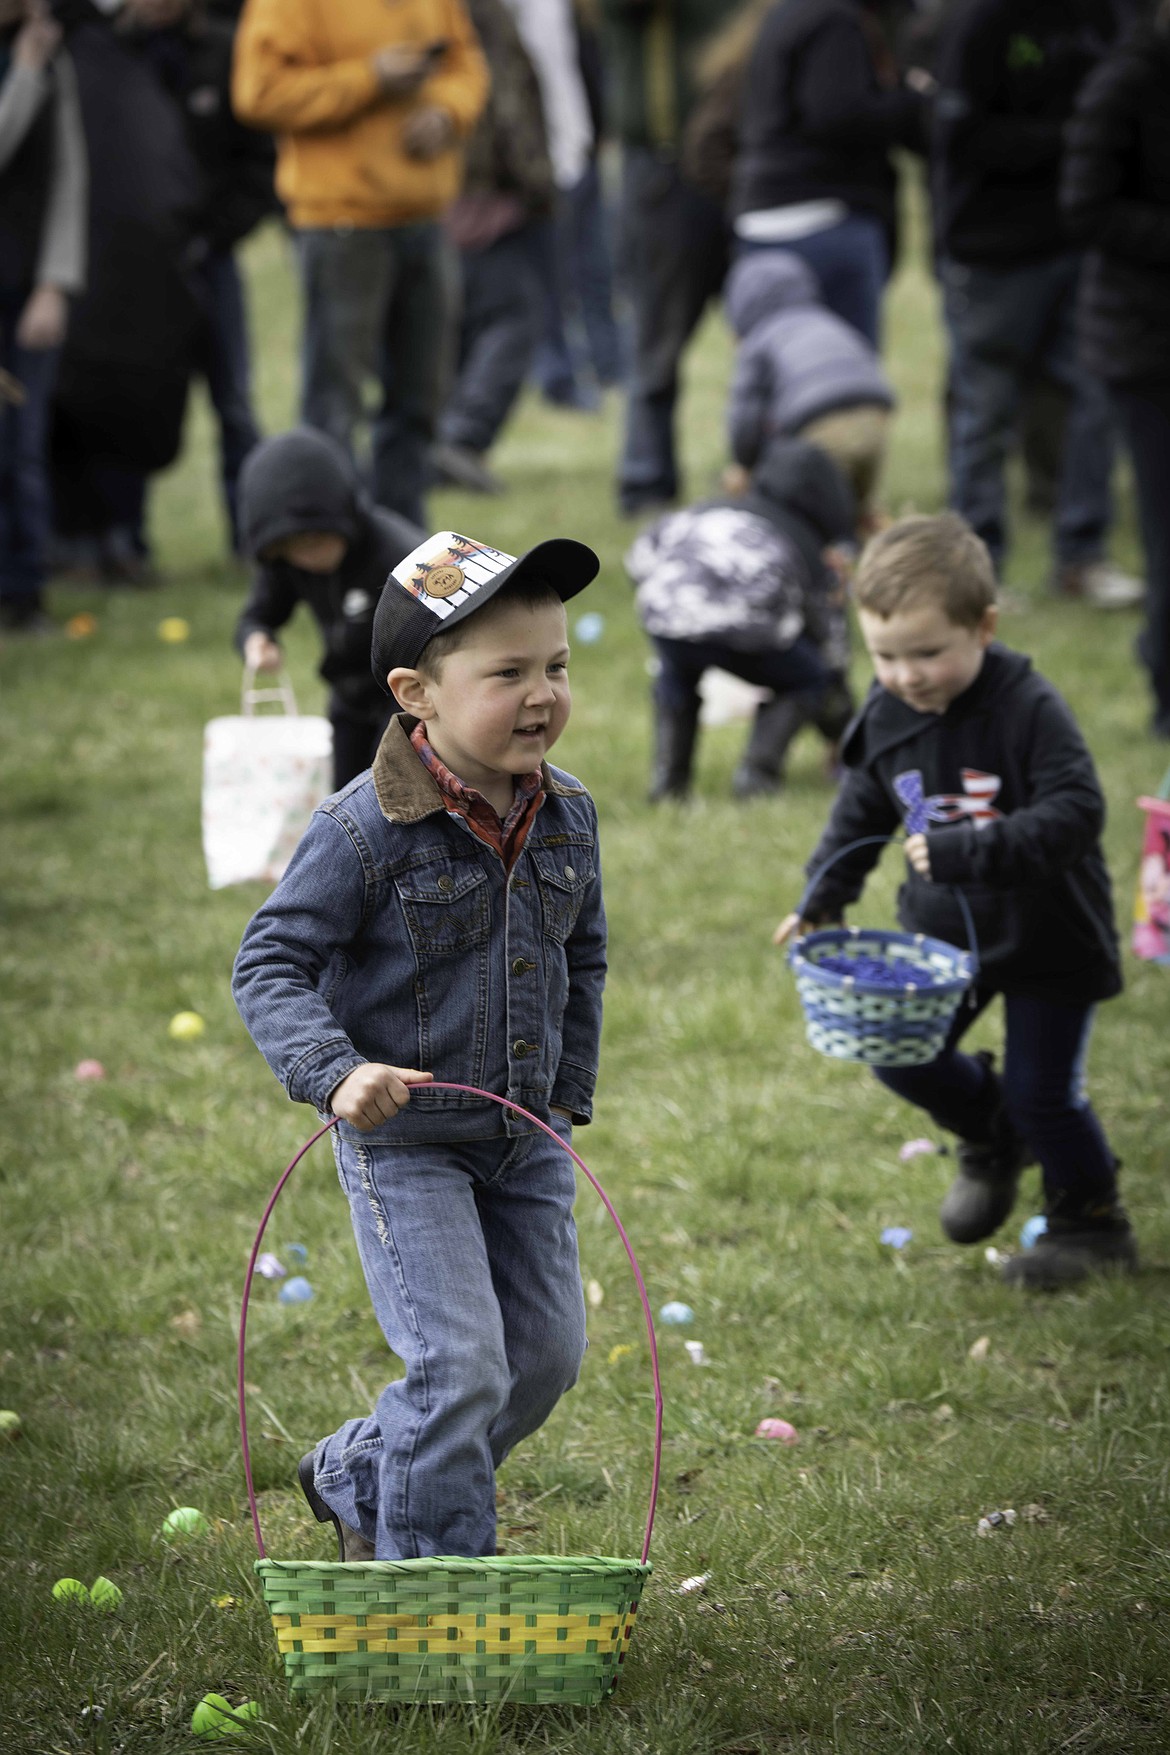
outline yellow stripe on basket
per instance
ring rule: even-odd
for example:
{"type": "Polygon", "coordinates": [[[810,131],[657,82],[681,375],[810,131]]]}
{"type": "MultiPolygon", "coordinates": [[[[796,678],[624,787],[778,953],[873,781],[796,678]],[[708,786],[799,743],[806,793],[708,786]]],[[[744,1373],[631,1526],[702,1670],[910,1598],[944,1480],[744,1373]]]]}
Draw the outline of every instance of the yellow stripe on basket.
{"type": "Polygon", "coordinates": [[[623,1633],[625,1618],[613,1619],[611,1610],[606,1619],[586,1614],[559,1616],[554,1614],[505,1616],[472,1613],[458,1616],[430,1615],[370,1615],[362,1617],[302,1614],[295,1618],[279,1613],[272,1618],[280,1652],[423,1652],[439,1654],[471,1654],[583,1652],[589,1644],[596,1648],[616,1645],[623,1633]]]}

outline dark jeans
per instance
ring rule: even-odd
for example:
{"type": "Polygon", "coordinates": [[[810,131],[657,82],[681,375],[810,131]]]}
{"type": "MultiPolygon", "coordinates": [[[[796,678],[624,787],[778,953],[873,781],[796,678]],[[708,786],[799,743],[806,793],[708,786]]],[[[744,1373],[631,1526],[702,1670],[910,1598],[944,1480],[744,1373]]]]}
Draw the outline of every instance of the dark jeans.
{"type": "MultiPolygon", "coordinates": [[[[1012,1126],[1032,1149],[1041,1166],[1046,1207],[1074,1213],[1083,1204],[1113,1195],[1117,1165],[1098,1119],[1083,1092],[1083,1074],[1094,1008],[1004,995],[1006,1034],[1002,1079],[1002,1097],[1012,1126]]],[[[995,995],[976,988],[961,1008],[942,1054],[924,1066],[875,1068],[882,1085],[929,1113],[937,1125],[977,1144],[990,1139],[990,1091],[985,1063],[958,1050],[958,1041],[995,995]]]]}
{"type": "Polygon", "coordinates": [[[333,696],[330,701],[329,716],[332,729],[333,769],[333,789],[339,790],[358,774],[370,767],[382,736],[397,707],[391,697],[386,697],[384,707],[379,704],[364,713],[345,704],[333,696]]]}
{"type": "Polygon", "coordinates": [[[18,380],[25,394],[20,405],[0,397],[0,597],[5,603],[39,604],[46,573],[46,550],[51,524],[46,452],[48,415],[59,350],[24,350],[16,341],[16,326],[31,289],[27,287],[0,287],[0,366],[18,380]]]}
{"type": "Polygon", "coordinates": [[[591,163],[579,183],[561,195],[555,221],[548,232],[542,337],[535,364],[535,376],[545,394],[555,401],[567,399],[574,391],[579,364],[588,364],[599,385],[617,384],[623,376],[623,341],[613,311],[613,272],[600,179],[596,163],[591,163]],[[573,326],[576,318],[583,344],[572,345],[565,325],[573,326]]]}
{"type": "Polygon", "coordinates": [[[197,354],[197,367],[205,380],[218,425],[222,489],[229,522],[233,552],[239,552],[237,481],[244,459],[260,438],[252,407],[250,355],[244,293],[235,257],[231,252],[211,252],[198,266],[196,272],[207,318],[197,354]]]}
{"type": "Polygon", "coordinates": [[[1110,481],[1113,458],[1112,427],[1107,396],[1102,385],[1081,369],[1076,355],[1075,310],[1081,258],[1073,254],[1009,268],[978,266],[943,260],[939,266],[951,353],[952,418],[950,424],[951,502],[987,544],[998,568],[1008,545],[1004,466],[1015,436],[1022,401],[1029,382],[1042,372],[1062,387],[1070,398],[1054,532],[1057,563],[1080,564],[1101,558],[1112,515],[1110,481]]]}
{"type": "Polygon", "coordinates": [[[381,385],[381,403],[372,425],[371,482],[376,501],[425,527],[424,497],[429,453],[444,390],[456,296],[454,259],[438,223],[428,222],[376,229],[309,229],[297,234],[305,302],[303,354],[302,418],[353,451],[353,434],[363,416],[363,388],[371,376],[381,385]]]}
{"type": "Polygon", "coordinates": [[[714,641],[683,641],[654,636],[654,644],[661,662],[654,695],[660,707],[681,712],[698,705],[699,685],[706,669],[721,668],[753,685],[771,690],[777,694],[810,694],[816,696],[827,686],[832,677],[815,645],[803,634],[788,649],[745,652],[714,641]]]}
{"type": "Polygon", "coordinates": [[[439,421],[439,436],[445,441],[485,453],[490,448],[511,409],[529,369],[538,343],[542,318],[541,288],[533,257],[533,226],[526,226],[504,236],[485,249],[460,252],[463,291],[457,374],[453,390],[439,421]]]}
{"type": "Polygon", "coordinates": [[[816,276],[823,304],[866,337],[875,348],[880,347],[882,300],[890,269],[889,242],[882,222],[869,214],[853,213],[839,223],[799,239],[786,240],[780,245],[766,241],[736,240],[736,254],[781,247],[799,256],[816,276]]]}
{"type": "Polygon", "coordinates": [[[621,230],[624,285],[633,309],[633,336],[623,452],[619,466],[618,488],[623,511],[634,512],[647,505],[674,500],[679,486],[674,437],[674,418],[680,358],[710,299],[717,296],[727,273],[729,232],[720,207],[682,177],[674,161],[647,148],[628,146],[624,152],[621,230]]]}
{"type": "Polygon", "coordinates": [[[1154,730],[1159,736],[1170,737],[1170,380],[1153,381],[1139,387],[1132,384],[1110,386],[1112,398],[1133,464],[1147,577],[1146,624],[1138,644],[1140,656],[1149,672],[1155,700],[1154,730]]]}

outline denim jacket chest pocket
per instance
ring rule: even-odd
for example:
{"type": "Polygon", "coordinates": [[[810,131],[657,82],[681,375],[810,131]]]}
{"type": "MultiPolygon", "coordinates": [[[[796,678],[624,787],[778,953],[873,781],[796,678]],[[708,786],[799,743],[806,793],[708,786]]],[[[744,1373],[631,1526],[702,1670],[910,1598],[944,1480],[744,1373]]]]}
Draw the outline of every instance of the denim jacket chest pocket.
{"type": "MultiPolygon", "coordinates": [[[[414,959],[413,995],[417,1039],[416,1066],[433,1072],[438,1079],[483,1086],[488,1069],[488,999],[490,986],[492,891],[486,871],[476,861],[442,860],[400,873],[394,881],[414,959]]],[[[423,1107],[447,1107],[469,1101],[444,1092],[423,1101],[423,1107]]]]}
{"type": "Polygon", "coordinates": [[[545,936],[563,945],[572,934],[585,896],[595,877],[591,845],[570,843],[553,849],[539,848],[533,850],[533,863],[537,877],[545,936]]]}

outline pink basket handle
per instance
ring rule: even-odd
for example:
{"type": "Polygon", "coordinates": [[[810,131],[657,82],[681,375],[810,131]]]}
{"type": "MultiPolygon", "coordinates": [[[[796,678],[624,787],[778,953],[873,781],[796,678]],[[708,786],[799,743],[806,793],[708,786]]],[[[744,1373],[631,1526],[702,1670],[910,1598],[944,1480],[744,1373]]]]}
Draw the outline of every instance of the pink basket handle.
{"type": "MultiPolygon", "coordinates": [[[[480,1097],[523,1117],[547,1135],[569,1155],[597,1193],[616,1228],[632,1268],[642,1307],[649,1344],[655,1401],[655,1436],[650,1497],[641,1556],[643,1565],[648,1560],[661,1472],[663,1417],[663,1402],[655,1330],[645,1283],[631,1243],[610,1198],[596,1176],[572,1148],[563,1141],[552,1128],[518,1104],[476,1087],[436,1080],[425,1089],[445,1089],[480,1097]]],[[[339,1123],[340,1117],[335,1117],[313,1133],[298,1150],[277,1181],[262,1216],[249,1259],[244,1286],[238,1342],[238,1408],[241,1444],[248,1499],[257,1546],[261,1559],[266,1556],[254,1487],[247,1421],[245,1378],[245,1357],[248,1308],[256,1266],[268,1221],[293,1170],[314,1144],[339,1123]]]]}

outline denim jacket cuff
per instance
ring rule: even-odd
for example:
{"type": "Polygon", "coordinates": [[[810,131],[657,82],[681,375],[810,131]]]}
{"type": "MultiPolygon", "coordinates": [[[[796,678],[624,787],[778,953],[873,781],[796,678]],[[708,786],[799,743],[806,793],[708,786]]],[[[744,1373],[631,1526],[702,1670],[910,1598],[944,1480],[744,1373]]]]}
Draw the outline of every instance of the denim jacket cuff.
{"type": "Polygon", "coordinates": [[[304,1055],[289,1073],[286,1084],[289,1097],[294,1101],[309,1103],[320,1112],[328,1112],[328,1101],[336,1086],[357,1067],[366,1064],[366,1057],[358,1053],[347,1037],[338,1036],[318,1046],[304,1055]]]}
{"type": "Polygon", "coordinates": [[[561,1063],[549,1100],[550,1105],[565,1109],[571,1114],[574,1125],[587,1125],[592,1119],[594,1081],[583,1068],[578,1068],[561,1063]]]}

